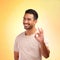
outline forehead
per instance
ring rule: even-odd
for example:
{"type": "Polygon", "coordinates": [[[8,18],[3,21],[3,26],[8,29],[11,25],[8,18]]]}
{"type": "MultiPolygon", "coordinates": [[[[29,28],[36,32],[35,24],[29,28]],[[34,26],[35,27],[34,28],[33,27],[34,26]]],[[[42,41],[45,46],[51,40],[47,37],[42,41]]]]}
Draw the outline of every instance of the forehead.
{"type": "Polygon", "coordinates": [[[34,18],[33,14],[26,13],[24,16],[24,18],[34,18]]]}

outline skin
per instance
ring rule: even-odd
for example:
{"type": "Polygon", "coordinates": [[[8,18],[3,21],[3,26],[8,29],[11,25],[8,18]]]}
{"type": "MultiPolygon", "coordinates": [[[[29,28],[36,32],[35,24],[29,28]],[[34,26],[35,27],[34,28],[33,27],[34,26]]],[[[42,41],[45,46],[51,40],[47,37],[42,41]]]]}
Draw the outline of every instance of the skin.
{"type": "Polygon", "coordinates": [[[14,51],[14,60],[18,60],[19,56],[19,52],[14,51]]]}
{"type": "MultiPolygon", "coordinates": [[[[25,34],[28,35],[34,34],[36,31],[35,24],[38,22],[36,21],[38,20],[34,19],[34,15],[32,14],[26,13],[23,18],[23,23],[25,30],[26,28],[25,34]]],[[[41,44],[41,48],[39,48],[41,52],[42,55],[46,58],[50,57],[49,56],[50,51],[49,50],[45,44],[44,41],[43,30],[38,28],[39,33],[36,33],[35,36],[36,40],[41,44]]],[[[19,52],[14,51],[14,60],[18,60],[19,56],[19,52]]]]}
{"type": "Polygon", "coordinates": [[[49,50],[45,43],[44,42],[44,37],[42,28],[40,29],[38,28],[39,33],[36,33],[35,36],[36,40],[38,40],[38,42],[39,42],[41,46],[40,51],[41,49],[41,54],[46,58],[50,57],[49,56],[50,51],[49,50]]]}

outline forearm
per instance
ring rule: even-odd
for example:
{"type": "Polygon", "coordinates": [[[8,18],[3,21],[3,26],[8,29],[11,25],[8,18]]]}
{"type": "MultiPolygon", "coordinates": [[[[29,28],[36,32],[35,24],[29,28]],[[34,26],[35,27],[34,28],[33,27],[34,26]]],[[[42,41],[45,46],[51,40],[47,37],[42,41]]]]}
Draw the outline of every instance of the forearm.
{"type": "Polygon", "coordinates": [[[41,45],[41,49],[40,47],[42,55],[46,58],[50,57],[49,56],[50,51],[49,50],[45,44],[44,42],[40,43],[41,45]]]}
{"type": "Polygon", "coordinates": [[[14,60],[18,60],[16,57],[14,60]]]}
{"type": "Polygon", "coordinates": [[[18,57],[14,57],[14,60],[18,60],[18,57]]]}
{"type": "Polygon", "coordinates": [[[18,52],[14,52],[14,60],[18,60],[19,58],[19,53],[18,52]]]}

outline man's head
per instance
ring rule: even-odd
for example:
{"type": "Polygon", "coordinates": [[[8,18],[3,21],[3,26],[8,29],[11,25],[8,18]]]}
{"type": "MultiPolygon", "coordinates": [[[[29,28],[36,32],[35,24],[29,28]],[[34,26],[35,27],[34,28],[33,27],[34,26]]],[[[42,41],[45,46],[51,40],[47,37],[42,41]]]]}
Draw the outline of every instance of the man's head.
{"type": "Polygon", "coordinates": [[[29,9],[25,11],[25,14],[23,18],[23,24],[25,29],[28,30],[33,28],[33,26],[34,28],[38,18],[38,13],[34,10],[33,9],[29,9]]]}

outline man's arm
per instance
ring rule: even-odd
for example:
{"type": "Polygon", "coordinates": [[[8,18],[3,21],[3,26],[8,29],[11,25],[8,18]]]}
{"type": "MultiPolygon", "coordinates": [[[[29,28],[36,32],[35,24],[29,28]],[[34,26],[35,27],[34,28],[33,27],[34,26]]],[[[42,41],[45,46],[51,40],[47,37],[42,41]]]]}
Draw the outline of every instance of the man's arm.
{"type": "Polygon", "coordinates": [[[39,32],[35,34],[36,41],[37,39],[38,41],[39,42],[41,46],[40,49],[42,55],[46,58],[50,57],[49,56],[50,51],[49,50],[47,46],[45,44],[44,39],[43,30],[38,28],[38,30],[39,32]]]}
{"type": "Polygon", "coordinates": [[[40,49],[42,54],[45,58],[48,58],[49,56],[50,51],[47,46],[46,46],[44,42],[41,43],[40,41],[41,47],[40,49]]]}
{"type": "Polygon", "coordinates": [[[14,60],[18,60],[19,58],[19,52],[14,51],[14,60]]]}

